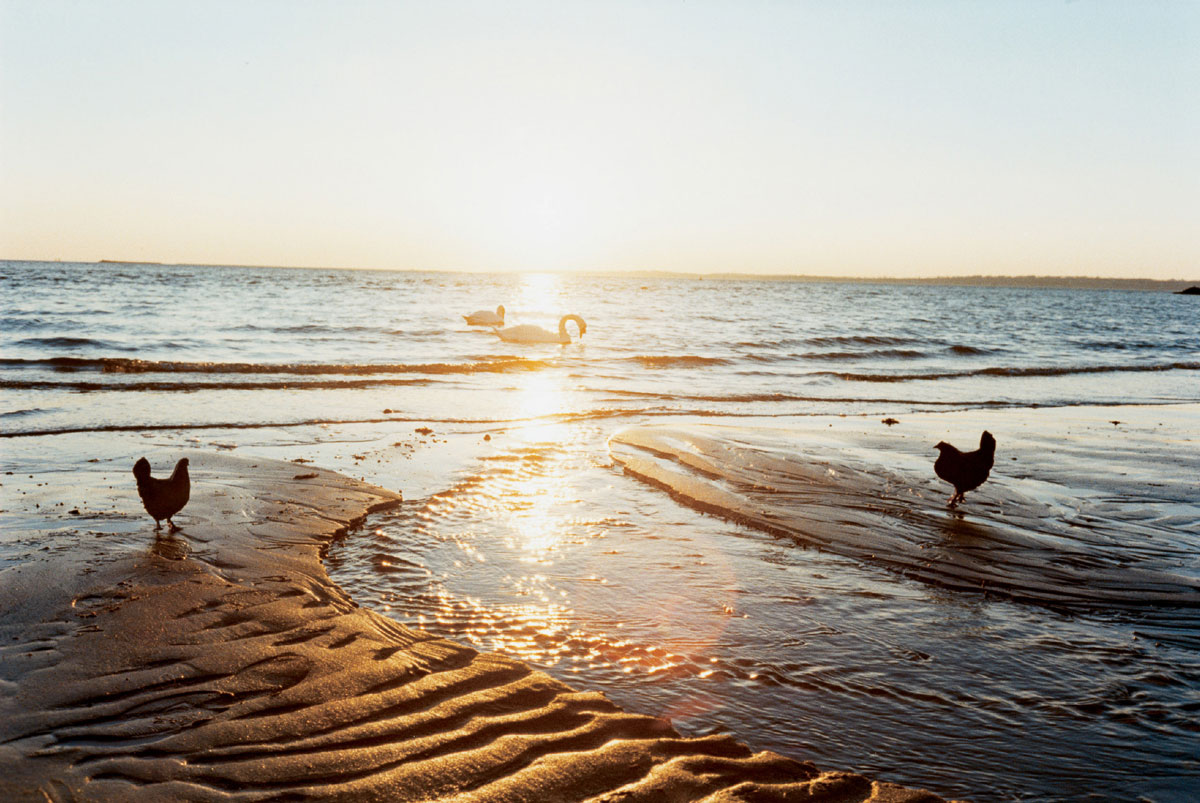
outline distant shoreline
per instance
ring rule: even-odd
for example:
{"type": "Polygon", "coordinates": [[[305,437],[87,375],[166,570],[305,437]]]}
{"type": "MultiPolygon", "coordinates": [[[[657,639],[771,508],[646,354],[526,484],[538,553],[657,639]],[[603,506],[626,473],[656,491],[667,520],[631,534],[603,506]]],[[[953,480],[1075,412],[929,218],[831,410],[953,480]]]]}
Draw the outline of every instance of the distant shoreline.
{"type": "MultiPolygon", "coordinates": [[[[559,271],[529,271],[535,273],[568,273],[584,276],[603,276],[648,279],[691,279],[699,281],[766,281],[855,284],[926,285],[1061,289],[1087,289],[1165,292],[1175,293],[1200,283],[1200,278],[1163,280],[1151,279],[1027,275],[1019,276],[985,275],[980,274],[930,277],[857,277],[810,274],[767,274],[730,272],[708,273],[656,270],[563,270],[559,271]]],[[[314,266],[227,265],[103,259],[93,262],[1,259],[0,262],[18,262],[36,264],[108,265],[195,268],[238,268],[284,270],[359,270],[363,271],[468,275],[492,275],[504,273],[522,273],[522,271],[468,271],[392,268],[363,268],[314,266]]]]}

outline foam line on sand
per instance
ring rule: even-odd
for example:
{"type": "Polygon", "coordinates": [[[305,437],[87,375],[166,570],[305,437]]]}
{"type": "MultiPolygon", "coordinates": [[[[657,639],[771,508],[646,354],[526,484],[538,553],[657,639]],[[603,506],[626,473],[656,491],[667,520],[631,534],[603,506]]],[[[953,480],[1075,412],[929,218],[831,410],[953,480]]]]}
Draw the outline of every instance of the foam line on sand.
{"type": "Polygon", "coordinates": [[[0,797],[6,800],[138,800],[569,801],[937,801],[940,797],[842,772],[819,772],[812,764],[750,749],[728,737],[683,738],[663,720],[622,711],[598,693],[577,691],[518,661],[437,638],[361,608],[328,578],[320,558],[332,539],[356,527],[369,512],[399,504],[399,495],[326,471],[280,462],[195,453],[191,457],[193,499],[179,519],[181,534],[154,536],[149,522],[126,538],[78,535],[78,544],[0,571],[0,797]]]}

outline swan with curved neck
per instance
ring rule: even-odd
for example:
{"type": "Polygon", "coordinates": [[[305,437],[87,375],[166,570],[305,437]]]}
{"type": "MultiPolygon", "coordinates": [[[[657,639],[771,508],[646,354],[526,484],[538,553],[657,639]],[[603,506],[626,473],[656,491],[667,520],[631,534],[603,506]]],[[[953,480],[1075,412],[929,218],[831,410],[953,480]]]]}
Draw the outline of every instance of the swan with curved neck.
{"type": "Polygon", "coordinates": [[[479,310],[469,315],[463,316],[468,325],[497,326],[504,326],[505,309],[503,305],[499,305],[494,312],[487,310],[479,310]]]}
{"type": "Polygon", "coordinates": [[[587,329],[586,323],[580,316],[573,314],[566,314],[560,320],[557,334],[542,327],[530,324],[525,324],[498,330],[495,332],[503,341],[517,343],[556,343],[565,345],[572,342],[567,330],[567,321],[574,321],[578,327],[579,339],[583,336],[587,329]]]}

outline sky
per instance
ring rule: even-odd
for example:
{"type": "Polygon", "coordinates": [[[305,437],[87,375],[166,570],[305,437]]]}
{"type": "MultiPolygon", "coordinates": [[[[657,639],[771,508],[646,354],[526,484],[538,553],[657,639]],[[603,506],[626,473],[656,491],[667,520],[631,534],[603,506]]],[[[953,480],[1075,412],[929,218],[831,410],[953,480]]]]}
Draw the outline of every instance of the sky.
{"type": "Polygon", "coordinates": [[[452,270],[649,270],[900,277],[978,274],[1194,279],[1200,268],[1200,1],[878,2],[653,1],[431,2],[0,0],[0,259],[135,261],[452,270]]]}

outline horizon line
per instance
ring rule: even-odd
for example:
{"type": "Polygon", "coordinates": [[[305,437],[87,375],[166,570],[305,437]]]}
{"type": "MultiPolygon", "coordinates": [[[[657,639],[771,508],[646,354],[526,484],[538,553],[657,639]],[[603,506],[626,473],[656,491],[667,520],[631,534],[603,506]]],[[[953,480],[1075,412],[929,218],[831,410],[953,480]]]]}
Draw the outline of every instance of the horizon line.
{"type": "Polygon", "coordinates": [[[1200,279],[1158,279],[1134,277],[1112,277],[1072,274],[955,274],[897,277],[893,276],[854,276],[831,274],[785,273],[758,273],[746,271],[685,271],[647,268],[643,269],[598,268],[586,269],[502,269],[492,270],[441,268],[392,268],[319,265],[285,265],[173,262],[105,259],[93,260],[33,259],[0,258],[0,262],[20,262],[37,264],[112,265],[205,268],[234,268],[280,270],[347,270],[381,272],[473,274],[481,275],[526,274],[613,275],[650,278],[659,277],[730,280],[837,282],[902,284],[907,283],[943,283],[966,282],[1002,285],[1007,282],[1033,283],[1049,286],[1064,286],[1074,283],[1156,286],[1173,285],[1200,285],[1200,279]]]}

